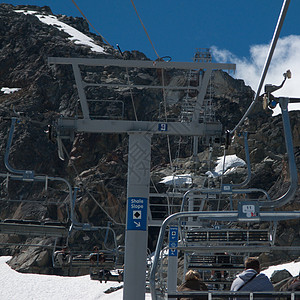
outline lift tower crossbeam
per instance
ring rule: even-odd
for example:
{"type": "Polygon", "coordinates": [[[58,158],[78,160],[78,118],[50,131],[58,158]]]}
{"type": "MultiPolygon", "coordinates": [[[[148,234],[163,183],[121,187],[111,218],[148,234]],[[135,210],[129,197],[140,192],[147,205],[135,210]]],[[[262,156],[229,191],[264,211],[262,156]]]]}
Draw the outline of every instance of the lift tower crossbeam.
{"type": "MultiPolygon", "coordinates": [[[[145,298],[146,264],[148,229],[148,219],[147,215],[149,203],[150,163],[151,157],[151,138],[153,134],[201,136],[210,136],[221,135],[222,127],[219,122],[199,123],[199,111],[203,103],[209,78],[213,70],[235,70],[235,64],[224,64],[205,62],[175,62],[132,60],[101,59],[68,58],[50,57],[47,62],[51,65],[63,64],[72,66],[78,91],[83,117],[71,119],[60,118],[57,122],[56,127],[59,139],[63,138],[64,132],[72,133],[77,132],[120,133],[125,133],[129,135],[127,194],[127,205],[125,251],[124,289],[123,300],[140,300],[145,298]],[[124,88],[124,83],[117,84],[95,83],[84,81],[80,70],[81,66],[156,69],[165,71],[174,69],[187,70],[196,70],[204,72],[204,80],[197,86],[192,88],[196,90],[198,94],[192,121],[188,123],[180,122],[160,122],[117,120],[98,120],[91,118],[85,89],[91,87],[119,87],[124,88]]],[[[157,89],[166,87],[157,85],[140,85],[139,88],[157,89]]],[[[168,89],[183,90],[183,86],[167,86],[168,89]]],[[[126,88],[136,88],[137,85],[129,83],[126,88]]]]}

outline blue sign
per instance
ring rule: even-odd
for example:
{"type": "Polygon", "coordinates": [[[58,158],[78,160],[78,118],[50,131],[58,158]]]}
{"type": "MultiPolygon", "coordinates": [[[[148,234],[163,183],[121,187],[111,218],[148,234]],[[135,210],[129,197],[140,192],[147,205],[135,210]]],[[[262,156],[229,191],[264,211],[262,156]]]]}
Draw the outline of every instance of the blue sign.
{"type": "Polygon", "coordinates": [[[170,227],[169,234],[169,239],[170,243],[172,241],[176,241],[177,243],[178,239],[178,227],[170,227]]]}
{"type": "Polygon", "coordinates": [[[128,199],[127,220],[127,230],[137,230],[146,231],[147,227],[147,198],[137,197],[129,197],[128,199]]]}
{"type": "Polygon", "coordinates": [[[178,252],[178,250],[176,249],[178,245],[178,227],[170,227],[169,232],[169,256],[177,256],[178,252]]]}
{"type": "Polygon", "coordinates": [[[169,256],[177,256],[178,254],[178,250],[176,249],[169,249],[169,256]]]}
{"type": "Polygon", "coordinates": [[[159,123],[158,126],[158,131],[168,131],[168,124],[166,123],[159,123]]]}
{"type": "Polygon", "coordinates": [[[178,244],[177,240],[175,243],[175,241],[173,242],[169,242],[169,248],[177,248],[178,244]]]}

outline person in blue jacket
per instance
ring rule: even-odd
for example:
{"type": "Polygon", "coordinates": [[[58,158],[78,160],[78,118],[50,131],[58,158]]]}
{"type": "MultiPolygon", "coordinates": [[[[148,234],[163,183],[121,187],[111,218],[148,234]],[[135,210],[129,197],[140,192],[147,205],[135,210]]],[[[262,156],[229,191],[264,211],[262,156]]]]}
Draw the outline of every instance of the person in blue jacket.
{"type": "Polygon", "coordinates": [[[268,277],[264,274],[260,272],[260,264],[258,259],[253,257],[249,257],[245,262],[245,270],[241,274],[237,275],[237,277],[233,282],[231,286],[231,291],[242,291],[259,292],[274,291],[273,286],[268,277]]]}

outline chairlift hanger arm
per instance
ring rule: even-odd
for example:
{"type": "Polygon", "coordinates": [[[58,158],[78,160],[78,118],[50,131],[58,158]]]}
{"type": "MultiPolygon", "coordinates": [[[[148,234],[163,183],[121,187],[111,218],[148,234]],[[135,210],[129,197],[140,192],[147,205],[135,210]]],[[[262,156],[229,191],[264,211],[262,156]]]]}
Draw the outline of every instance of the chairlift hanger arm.
{"type": "Polygon", "coordinates": [[[288,156],[289,169],[290,179],[290,185],[288,190],[285,194],[278,198],[274,200],[270,201],[260,202],[260,207],[267,207],[271,208],[278,207],[282,206],[292,200],[296,193],[298,185],[298,175],[296,162],[295,157],[293,144],[293,140],[290,123],[288,110],[288,106],[289,98],[280,97],[278,99],[279,105],[280,103],[283,124],[286,148],[288,156]]]}
{"type": "Polygon", "coordinates": [[[105,250],[112,251],[118,251],[118,248],[116,234],[113,228],[109,227],[110,226],[105,227],[101,226],[93,226],[88,223],[76,223],[75,225],[74,223],[73,229],[79,231],[87,231],[85,232],[92,231],[106,230],[106,235],[109,231],[111,232],[113,236],[114,246],[116,248],[112,249],[107,249],[105,250]]]}
{"type": "MultiPolygon", "coordinates": [[[[16,123],[18,119],[16,118],[12,118],[11,121],[11,127],[9,133],[7,145],[4,159],[5,165],[9,172],[14,173],[14,175],[10,174],[1,174],[0,172],[0,177],[11,178],[14,180],[20,180],[29,182],[36,181],[40,182],[44,182],[48,185],[48,180],[53,181],[60,181],[64,182],[67,186],[68,188],[71,208],[73,207],[73,195],[72,188],[70,184],[66,179],[59,177],[54,177],[39,175],[35,175],[33,170],[21,170],[15,169],[9,165],[9,155],[16,123]]],[[[77,222],[74,218],[73,210],[71,209],[71,221],[73,222],[77,222]]]]}
{"type": "Polygon", "coordinates": [[[9,160],[10,149],[12,144],[13,137],[15,129],[16,122],[18,121],[18,118],[11,118],[11,126],[9,132],[8,140],[7,142],[6,149],[4,157],[4,163],[8,171],[13,173],[25,175],[27,171],[27,174],[31,173],[32,175],[33,176],[34,176],[34,172],[32,171],[26,170],[28,171],[23,170],[19,170],[15,169],[10,165],[9,160]]]}
{"type": "Polygon", "coordinates": [[[250,182],[251,178],[251,170],[250,157],[249,152],[248,137],[248,133],[246,132],[243,133],[244,139],[244,144],[245,152],[247,167],[247,178],[242,182],[238,184],[233,184],[232,187],[236,188],[240,187],[244,187],[250,182]]]}
{"type": "Polygon", "coordinates": [[[286,80],[286,76],[283,81],[279,86],[268,84],[265,85],[265,92],[269,94],[274,92],[279,89],[282,88],[286,80]]]}

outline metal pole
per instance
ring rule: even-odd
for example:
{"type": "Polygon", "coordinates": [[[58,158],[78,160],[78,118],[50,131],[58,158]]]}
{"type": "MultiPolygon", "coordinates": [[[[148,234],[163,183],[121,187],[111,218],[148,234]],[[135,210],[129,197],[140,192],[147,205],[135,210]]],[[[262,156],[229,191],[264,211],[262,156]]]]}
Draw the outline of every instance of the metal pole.
{"type": "Polygon", "coordinates": [[[6,149],[4,157],[4,162],[6,167],[10,172],[18,174],[25,174],[26,171],[24,170],[18,170],[13,168],[9,163],[9,158],[10,150],[12,143],[14,133],[15,129],[15,125],[18,119],[16,118],[12,118],[11,121],[11,127],[9,133],[6,149]]]}
{"type": "Polygon", "coordinates": [[[282,206],[292,200],[297,190],[298,184],[298,178],[297,167],[295,159],[292,134],[290,122],[289,117],[288,108],[289,98],[281,97],[278,100],[280,105],[284,130],[285,141],[288,158],[290,178],[290,186],[288,190],[285,194],[278,198],[270,202],[268,201],[264,202],[260,202],[260,207],[267,207],[271,208],[278,207],[282,206]]]}
{"type": "Polygon", "coordinates": [[[198,156],[198,148],[199,138],[198,136],[194,136],[193,139],[193,156],[194,162],[198,162],[199,161],[198,156]]]}
{"type": "Polygon", "coordinates": [[[124,288],[123,299],[128,300],[140,300],[145,299],[146,265],[147,257],[147,248],[148,230],[147,217],[149,193],[150,175],[151,145],[151,135],[143,133],[129,133],[129,146],[128,169],[127,194],[128,198],[127,203],[127,210],[125,244],[124,288]]]}
{"type": "Polygon", "coordinates": [[[239,128],[246,118],[250,113],[259,96],[266,76],[268,71],[269,66],[271,62],[274,51],[280,34],[281,29],[283,25],[284,21],[290,2],[290,0],[285,0],[283,4],[274,33],[269,50],[261,76],[255,97],[244,115],[234,129],[230,131],[230,134],[232,134],[239,128]]]}
{"type": "Polygon", "coordinates": [[[169,235],[169,239],[168,268],[168,280],[167,285],[168,289],[168,293],[175,292],[176,292],[177,284],[177,279],[178,259],[178,252],[176,248],[178,245],[178,228],[177,226],[173,226],[171,227],[170,228],[169,235]]]}
{"type": "Polygon", "coordinates": [[[247,177],[242,183],[236,184],[232,184],[233,189],[234,188],[247,186],[246,185],[250,182],[251,178],[251,170],[250,157],[249,153],[248,138],[248,133],[246,132],[243,133],[244,137],[244,142],[245,152],[247,167],[247,177]]]}

